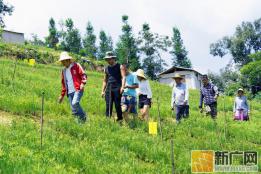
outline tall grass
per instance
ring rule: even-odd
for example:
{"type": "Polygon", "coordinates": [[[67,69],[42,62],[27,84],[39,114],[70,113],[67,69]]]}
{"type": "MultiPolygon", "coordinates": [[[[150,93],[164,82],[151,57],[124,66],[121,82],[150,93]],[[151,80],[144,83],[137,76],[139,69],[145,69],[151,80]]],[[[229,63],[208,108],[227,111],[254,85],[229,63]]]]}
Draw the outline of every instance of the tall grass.
{"type": "Polygon", "coordinates": [[[171,173],[170,138],[174,138],[175,173],[190,173],[190,152],[195,149],[214,150],[255,150],[261,154],[261,134],[260,101],[251,101],[251,122],[236,122],[232,120],[232,112],[233,98],[227,97],[220,97],[218,103],[218,118],[215,124],[209,117],[204,116],[198,112],[199,91],[190,91],[190,117],[177,126],[173,122],[170,107],[171,88],[151,81],[153,92],[153,104],[150,114],[152,120],[158,121],[157,105],[159,101],[163,132],[163,142],[159,136],[148,136],[148,127],[146,123],[135,120],[133,127],[121,126],[111,120],[107,120],[104,115],[105,107],[104,99],[100,97],[103,74],[88,71],[88,80],[82,102],[83,108],[88,112],[89,122],[85,124],[77,124],[72,116],[68,102],[65,100],[63,104],[58,104],[57,99],[60,94],[60,73],[61,67],[56,65],[38,65],[32,67],[22,62],[18,62],[14,81],[11,81],[15,61],[0,58],[0,109],[13,114],[14,121],[11,126],[0,124],[0,173],[161,173],[171,173]],[[45,108],[44,136],[43,151],[40,150],[40,141],[39,122],[42,91],[45,91],[45,108]],[[157,103],[156,97],[160,97],[157,103]]]}

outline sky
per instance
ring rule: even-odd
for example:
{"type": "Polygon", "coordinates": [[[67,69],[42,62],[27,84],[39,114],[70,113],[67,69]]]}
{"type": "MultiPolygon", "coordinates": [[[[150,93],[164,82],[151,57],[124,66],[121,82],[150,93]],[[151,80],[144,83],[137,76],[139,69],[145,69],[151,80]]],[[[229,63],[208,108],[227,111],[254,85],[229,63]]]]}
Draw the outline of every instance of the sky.
{"type": "MultiPolygon", "coordinates": [[[[261,0],[91,0],[13,0],[4,0],[8,3],[13,5],[15,9],[12,15],[4,18],[6,25],[6,29],[25,33],[26,38],[30,37],[32,33],[37,34],[41,39],[48,35],[48,21],[52,17],[58,22],[67,18],[72,18],[76,27],[80,30],[81,34],[84,35],[86,27],[88,21],[90,21],[94,27],[96,35],[102,29],[112,36],[114,43],[118,41],[122,25],[121,16],[125,14],[129,16],[129,22],[133,29],[136,35],[142,28],[142,23],[147,23],[151,26],[151,31],[163,35],[172,36],[172,28],[176,27],[180,29],[184,44],[189,53],[188,56],[191,60],[194,69],[202,73],[206,73],[209,71],[218,72],[220,68],[224,68],[232,57],[229,55],[222,58],[212,56],[209,53],[209,45],[225,36],[233,35],[236,26],[243,21],[253,21],[261,16],[261,0]]],[[[171,56],[165,53],[163,57],[169,65],[170,64],[171,56]]]]}

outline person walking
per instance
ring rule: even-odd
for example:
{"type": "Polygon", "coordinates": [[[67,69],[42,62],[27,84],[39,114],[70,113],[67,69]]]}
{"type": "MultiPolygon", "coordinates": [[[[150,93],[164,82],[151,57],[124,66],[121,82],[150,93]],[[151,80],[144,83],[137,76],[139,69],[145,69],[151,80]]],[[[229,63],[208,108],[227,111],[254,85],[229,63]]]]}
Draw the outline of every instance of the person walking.
{"type": "Polygon", "coordinates": [[[73,59],[67,52],[63,52],[60,54],[60,58],[59,60],[62,64],[64,67],[61,74],[62,83],[62,87],[61,94],[58,101],[61,104],[66,94],[69,99],[70,105],[71,106],[72,114],[77,117],[80,121],[85,122],[86,120],[86,114],[83,110],[80,104],[81,99],[84,93],[84,87],[87,81],[87,76],[84,70],[80,64],[73,61],[73,59]]]}
{"type": "Polygon", "coordinates": [[[244,94],[244,90],[241,88],[239,88],[237,92],[237,97],[235,97],[234,105],[233,109],[234,115],[234,120],[238,120],[245,121],[249,120],[249,111],[250,113],[249,106],[247,101],[247,97],[244,94]]]}
{"type": "Polygon", "coordinates": [[[121,104],[121,95],[120,91],[122,86],[122,79],[120,67],[120,64],[116,62],[116,56],[112,53],[114,52],[108,51],[110,52],[106,52],[106,55],[104,59],[105,59],[108,64],[109,65],[105,68],[101,96],[105,97],[106,105],[106,114],[107,118],[112,116],[113,104],[114,102],[117,115],[117,121],[119,121],[123,119],[122,115],[121,104]]]}
{"type": "Polygon", "coordinates": [[[199,106],[200,112],[203,112],[202,106],[204,101],[204,103],[207,115],[211,115],[212,119],[216,119],[217,115],[217,101],[219,94],[218,89],[216,86],[209,82],[208,76],[207,75],[203,75],[202,80],[203,85],[201,89],[200,90],[200,102],[199,106]]]}
{"type": "Polygon", "coordinates": [[[145,75],[144,71],[142,69],[138,69],[136,73],[138,80],[138,84],[139,88],[137,89],[139,98],[139,107],[141,115],[141,119],[144,120],[148,121],[149,119],[149,112],[152,102],[152,93],[151,88],[149,82],[149,81],[145,75]]]}
{"type": "Polygon", "coordinates": [[[123,78],[122,83],[121,94],[122,92],[121,105],[124,120],[127,122],[129,121],[129,116],[128,118],[129,113],[136,114],[137,114],[136,105],[137,105],[137,101],[136,90],[138,87],[138,80],[136,76],[132,73],[131,73],[127,64],[123,64],[122,66],[121,64],[121,73],[123,78]]]}
{"type": "Polygon", "coordinates": [[[186,119],[189,115],[189,101],[188,103],[189,97],[189,91],[186,84],[182,82],[183,78],[180,74],[174,74],[176,75],[172,78],[175,80],[175,84],[173,87],[171,101],[171,107],[173,111],[176,110],[176,123],[178,123],[181,121],[182,117],[186,119]]]}

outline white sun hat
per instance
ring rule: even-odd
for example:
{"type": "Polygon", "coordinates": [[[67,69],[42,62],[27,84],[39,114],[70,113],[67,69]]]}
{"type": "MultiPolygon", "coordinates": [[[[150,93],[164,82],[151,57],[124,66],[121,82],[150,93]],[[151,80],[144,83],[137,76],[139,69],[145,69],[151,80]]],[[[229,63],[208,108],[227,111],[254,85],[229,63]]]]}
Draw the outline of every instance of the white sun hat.
{"type": "Polygon", "coordinates": [[[67,53],[69,52],[64,52],[66,51],[62,52],[61,52],[59,61],[67,60],[74,59],[67,53]]]}
{"type": "Polygon", "coordinates": [[[145,79],[147,79],[147,77],[145,75],[144,71],[142,69],[138,69],[136,72],[136,75],[145,79]]]}

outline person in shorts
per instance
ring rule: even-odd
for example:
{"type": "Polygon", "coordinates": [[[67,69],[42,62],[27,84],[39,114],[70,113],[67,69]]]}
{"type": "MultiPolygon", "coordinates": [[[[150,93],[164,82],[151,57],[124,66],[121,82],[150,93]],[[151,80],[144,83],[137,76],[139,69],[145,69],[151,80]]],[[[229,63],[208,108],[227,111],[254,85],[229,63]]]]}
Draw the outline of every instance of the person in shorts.
{"type": "Polygon", "coordinates": [[[129,116],[128,118],[129,113],[137,114],[136,108],[137,102],[136,97],[136,90],[138,87],[138,81],[136,75],[130,72],[127,64],[122,64],[121,67],[122,82],[121,95],[122,93],[121,102],[121,107],[123,115],[124,120],[127,122],[129,121],[129,116]]]}
{"type": "Polygon", "coordinates": [[[152,93],[151,88],[149,82],[149,81],[145,75],[143,70],[142,69],[138,69],[136,73],[138,80],[138,84],[139,88],[138,89],[139,103],[139,107],[141,115],[140,119],[148,121],[149,119],[149,111],[151,106],[152,100],[152,93]]]}

